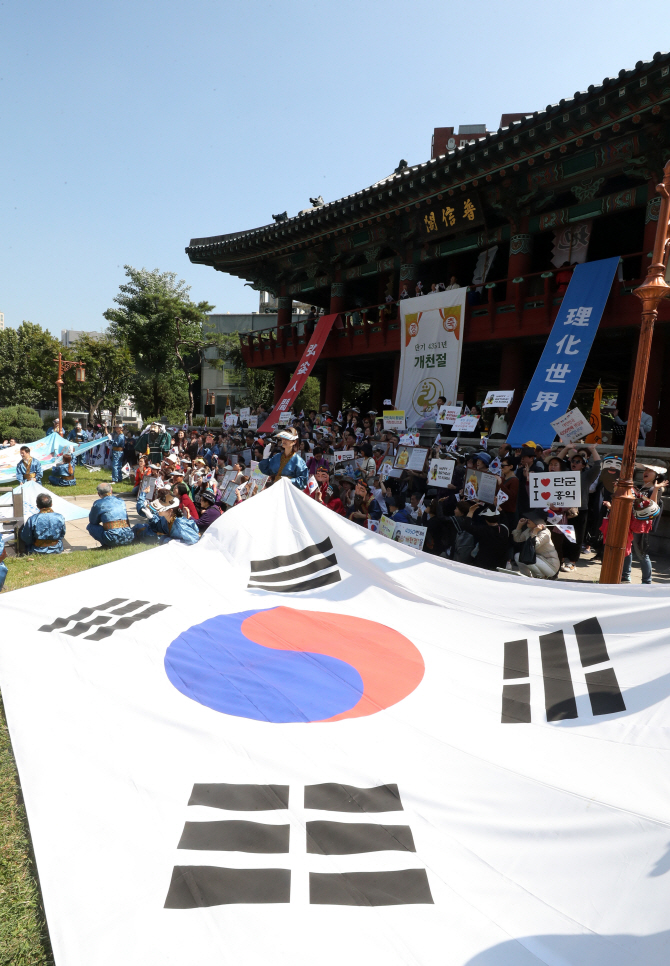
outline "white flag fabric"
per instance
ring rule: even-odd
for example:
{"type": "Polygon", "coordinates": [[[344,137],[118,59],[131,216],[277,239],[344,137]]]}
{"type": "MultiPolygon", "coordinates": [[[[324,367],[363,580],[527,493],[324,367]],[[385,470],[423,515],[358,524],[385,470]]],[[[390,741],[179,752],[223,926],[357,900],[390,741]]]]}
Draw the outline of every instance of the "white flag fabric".
{"type": "Polygon", "coordinates": [[[670,911],[670,605],[665,587],[560,584],[485,572],[404,547],[340,517],[283,481],[222,516],[194,548],[174,543],[98,568],[0,597],[0,681],[25,801],[57,966],[180,966],[215,963],[428,966],[665,966],[669,960],[670,911]]]}

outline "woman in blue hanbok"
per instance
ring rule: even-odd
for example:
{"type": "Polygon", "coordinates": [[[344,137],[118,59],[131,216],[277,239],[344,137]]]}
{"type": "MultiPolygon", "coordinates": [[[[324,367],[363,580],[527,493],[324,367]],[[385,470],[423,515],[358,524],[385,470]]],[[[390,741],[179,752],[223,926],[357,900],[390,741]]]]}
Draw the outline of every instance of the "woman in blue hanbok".
{"type": "Polygon", "coordinates": [[[141,496],[137,502],[137,511],[147,519],[145,523],[136,524],[133,528],[136,540],[147,540],[162,543],[168,540],[177,540],[186,544],[194,544],[198,542],[200,534],[195,520],[191,519],[188,510],[182,510],[178,499],[173,497],[172,491],[164,490],[158,497],[149,503],[141,496]]]}
{"type": "Polygon", "coordinates": [[[267,459],[262,459],[259,463],[259,469],[262,473],[273,477],[273,483],[282,477],[288,478],[292,484],[301,490],[305,490],[309,477],[307,465],[298,453],[300,439],[295,429],[287,428],[275,434],[275,438],[281,441],[283,448],[283,452],[278,452],[267,459]]]}
{"type": "Polygon", "coordinates": [[[49,483],[56,486],[72,486],[76,485],[76,481],[74,473],[74,464],[70,454],[64,454],[62,457],[62,462],[53,466],[50,472],[49,483]]]}

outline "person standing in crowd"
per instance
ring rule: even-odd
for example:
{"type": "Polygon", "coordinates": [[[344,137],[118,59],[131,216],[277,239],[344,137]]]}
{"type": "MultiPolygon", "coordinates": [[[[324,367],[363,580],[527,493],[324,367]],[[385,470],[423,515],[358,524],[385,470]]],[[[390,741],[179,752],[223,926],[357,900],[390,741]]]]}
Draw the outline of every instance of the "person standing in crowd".
{"type": "Polygon", "coordinates": [[[622,570],[621,583],[631,583],[632,558],[633,554],[640,563],[642,574],[642,584],[652,584],[652,565],[648,551],[648,538],[653,526],[654,520],[660,513],[660,508],[655,502],[644,497],[638,497],[634,503],[629,529],[629,540],[622,570]]]}
{"type": "MultiPolygon", "coordinates": [[[[78,446],[87,441],[89,438],[88,434],[84,431],[80,422],[78,421],[68,435],[67,440],[78,446]]],[[[82,454],[75,456],[75,462],[78,466],[82,464],[82,454]]]]}
{"type": "Polygon", "coordinates": [[[489,436],[491,439],[506,438],[508,433],[507,409],[503,407],[497,409],[491,425],[489,436]]]}
{"type": "Polygon", "coordinates": [[[63,552],[63,541],[66,531],[65,519],[62,515],[53,511],[51,494],[46,493],[39,493],[36,500],[38,512],[29,517],[20,529],[20,539],[25,546],[28,553],[50,554],[63,552]]]}
{"type": "Polygon", "coordinates": [[[153,422],[143,430],[135,445],[136,452],[149,456],[152,463],[160,464],[170,450],[171,442],[169,435],[159,423],[153,422]]]}
{"type": "Polygon", "coordinates": [[[283,452],[278,452],[269,458],[260,461],[259,468],[262,473],[268,476],[273,476],[273,483],[283,476],[289,479],[292,484],[302,491],[306,488],[309,476],[308,468],[304,461],[298,454],[299,438],[295,429],[287,428],[276,433],[274,437],[282,443],[283,452]]]}
{"type": "Polygon", "coordinates": [[[515,462],[513,458],[506,456],[502,458],[501,467],[501,476],[500,491],[506,495],[507,499],[500,504],[501,520],[508,528],[510,534],[515,527],[518,517],[517,501],[520,483],[518,478],[515,473],[515,462]]]}
{"type": "Polygon", "coordinates": [[[214,492],[211,488],[207,488],[201,495],[201,503],[202,511],[199,517],[196,514],[196,518],[198,528],[201,533],[206,531],[222,514],[222,509],[216,504],[216,496],[214,492]]]}
{"type": "Polygon", "coordinates": [[[51,469],[48,482],[52,485],[64,487],[76,485],[76,481],[73,461],[73,457],[69,454],[63,454],[61,458],[61,462],[54,465],[51,469]]]}
{"type": "Polygon", "coordinates": [[[115,483],[121,482],[122,477],[121,470],[124,453],[125,441],[125,437],[122,423],[118,422],[115,427],[111,440],[112,450],[112,482],[115,483]]]}
{"type": "Polygon", "coordinates": [[[479,547],[478,552],[471,562],[476,568],[494,571],[505,566],[506,556],[509,538],[509,531],[507,527],[500,519],[500,512],[494,508],[483,508],[478,504],[473,504],[469,509],[467,516],[460,521],[464,530],[472,534],[479,547]]]}
{"type": "Polygon", "coordinates": [[[523,514],[530,507],[529,473],[543,472],[545,468],[544,463],[537,458],[536,445],[533,441],[527,441],[521,449],[519,460],[519,465],[516,471],[516,475],[519,481],[519,485],[517,499],[517,509],[523,514]]]}
{"type": "MultiPolygon", "coordinates": [[[[547,517],[547,511],[543,509],[531,509],[526,512],[526,516],[519,519],[517,526],[512,533],[512,539],[516,545],[524,544],[532,538],[534,542],[534,555],[535,559],[524,562],[520,560],[523,552],[522,548],[513,556],[521,573],[528,577],[544,579],[554,578],[558,574],[560,562],[546,525],[547,517]]],[[[528,556],[532,558],[533,554],[531,546],[528,556]]]]}
{"type": "Polygon", "coordinates": [[[20,449],[21,458],[16,467],[16,478],[20,484],[34,480],[39,484],[42,484],[43,472],[41,462],[31,456],[30,447],[23,445],[20,449]]]}
{"type": "Polygon", "coordinates": [[[309,459],[307,463],[309,474],[315,476],[318,469],[321,468],[325,468],[329,472],[329,464],[323,455],[323,446],[315,445],[312,456],[309,459]]]}
{"type": "Polygon", "coordinates": [[[101,548],[109,548],[129,544],[134,540],[134,534],[129,522],[126,505],[122,499],[113,495],[111,483],[100,483],[97,488],[97,492],[99,499],[94,502],[89,513],[89,522],[86,530],[101,544],[101,548]]]}
{"type": "Polygon", "coordinates": [[[555,457],[560,460],[569,458],[571,472],[580,474],[581,499],[577,514],[572,520],[575,530],[575,544],[570,544],[565,549],[570,558],[561,565],[561,570],[568,572],[575,570],[575,564],[581,553],[584,542],[587,522],[589,502],[589,491],[592,483],[597,480],[601,472],[602,462],[594,444],[583,444],[582,448],[584,452],[579,454],[573,445],[565,446],[555,457]],[[590,453],[591,458],[587,463],[586,452],[590,453]]]}

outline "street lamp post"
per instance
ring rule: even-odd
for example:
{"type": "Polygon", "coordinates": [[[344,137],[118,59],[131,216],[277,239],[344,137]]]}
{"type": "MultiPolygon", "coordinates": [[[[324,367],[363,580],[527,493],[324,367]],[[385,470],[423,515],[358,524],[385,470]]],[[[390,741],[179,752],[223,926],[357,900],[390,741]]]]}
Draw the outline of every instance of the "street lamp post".
{"type": "Polygon", "coordinates": [[[62,395],[63,379],[63,374],[72,368],[76,367],[76,382],[85,382],[85,369],[82,361],[74,362],[62,359],[62,355],[59,351],[58,358],[53,360],[58,364],[58,377],[56,382],[58,397],[59,431],[62,436],[63,434],[62,395]]]}
{"type": "Polygon", "coordinates": [[[661,197],[661,202],[652,259],[644,283],[633,292],[642,301],[642,319],[630,405],[619,480],[614,491],[599,583],[620,583],[634,498],[633,478],[640,422],[645,391],[654,325],[660,303],[670,292],[670,286],[665,280],[668,250],[668,231],[670,219],[670,161],[665,165],[663,181],[656,188],[661,197]]]}

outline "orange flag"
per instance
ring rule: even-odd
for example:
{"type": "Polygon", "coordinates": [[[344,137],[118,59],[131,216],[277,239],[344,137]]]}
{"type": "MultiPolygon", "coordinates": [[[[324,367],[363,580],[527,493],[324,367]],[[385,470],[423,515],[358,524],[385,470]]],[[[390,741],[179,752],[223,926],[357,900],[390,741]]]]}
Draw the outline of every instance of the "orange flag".
{"type": "Polygon", "coordinates": [[[592,408],[589,421],[593,431],[586,437],[586,442],[589,443],[597,444],[602,442],[601,404],[602,396],[602,385],[599,383],[594,393],[592,408]]]}

